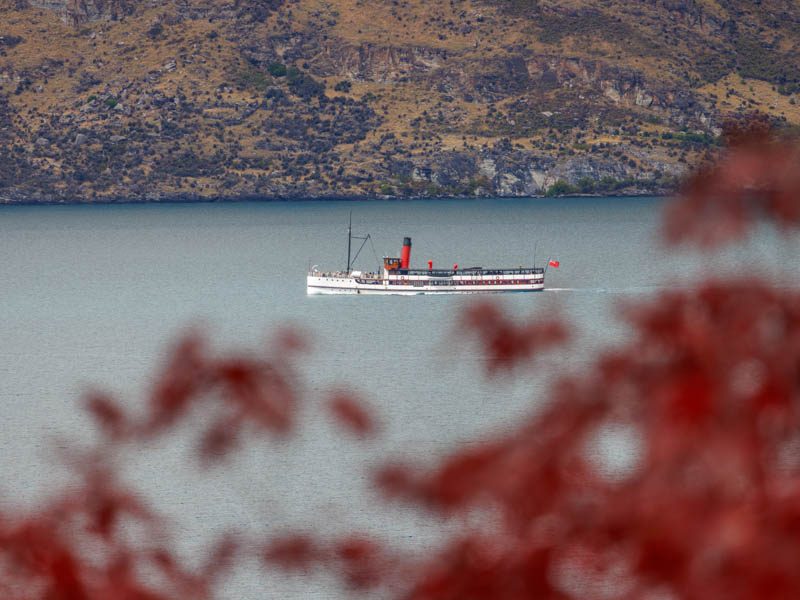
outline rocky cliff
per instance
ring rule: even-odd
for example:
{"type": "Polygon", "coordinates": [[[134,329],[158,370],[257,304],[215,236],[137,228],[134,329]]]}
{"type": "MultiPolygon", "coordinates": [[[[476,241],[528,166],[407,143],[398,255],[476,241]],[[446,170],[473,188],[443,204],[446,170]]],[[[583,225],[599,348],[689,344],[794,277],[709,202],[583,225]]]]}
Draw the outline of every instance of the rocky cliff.
{"type": "Polygon", "coordinates": [[[122,17],[133,13],[135,3],[130,0],[18,0],[15,5],[19,8],[38,8],[50,11],[60,16],[65,23],[76,25],[101,20],[110,20],[115,21],[122,17]]]}
{"type": "Polygon", "coordinates": [[[514,195],[659,192],[668,189],[687,166],[718,147],[720,126],[726,119],[753,112],[765,113],[780,127],[800,127],[800,6],[788,0],[650,0],[634,3],[617,0],[448,0],[225,0],[0,0],[0,201],[81,201],[264,197],[514,195]]]}

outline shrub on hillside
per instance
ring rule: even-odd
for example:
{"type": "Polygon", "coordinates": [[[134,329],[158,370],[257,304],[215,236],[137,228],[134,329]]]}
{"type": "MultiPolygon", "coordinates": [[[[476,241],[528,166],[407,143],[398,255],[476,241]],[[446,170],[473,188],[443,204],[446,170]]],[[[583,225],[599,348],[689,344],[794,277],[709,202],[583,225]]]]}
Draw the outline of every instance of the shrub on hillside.
{"type": "Polygon", "coordinates": [[[548,197],[562,196],[572,194],[576,192],[576,188],[567,182],[560,179],[552,184],[546,191],[545,195],[548,197]]]}
{"type": "Polygon", "coordinates": [[[268,65],[268,73],[274,77],[283,77],[287,75],[287,66],[281,63],[273,62],[268,65]]]}
{"type": "Polygon", "coordinates": [[[334,90],[336,91],[345,93],[350,92],[352,87],[352,83],[348,80],[343,80],[334,85],[334,90]]]}
{"type": "Polygon", "coordinates": [[[316,80],[311,76],[304,72],[294,69],[287,70],[287,76],[290,91],[301,98],[307,100],[313,97],[323,96],[325,91],[325,84],[316,80]]]}

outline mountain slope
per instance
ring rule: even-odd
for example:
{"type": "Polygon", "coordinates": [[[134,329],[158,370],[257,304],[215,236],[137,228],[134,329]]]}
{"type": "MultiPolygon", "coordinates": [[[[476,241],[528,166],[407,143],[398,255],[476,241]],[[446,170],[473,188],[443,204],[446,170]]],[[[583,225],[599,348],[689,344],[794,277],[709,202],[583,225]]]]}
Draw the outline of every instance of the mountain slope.
{"type": "Polygon", "coordinates": [[[131,199],[410,195],[524,195],[565,192],[636,192],[665,190],[690,163],[716,145],[720,125],[728,116],[757,111],[788,127],[800,125],[800,6],[788,0],[652,0],[634,3],[617,0],[505,0],[429,2],[422,0],[148,0],[0,0],[0,198],[6,201],[85,201],[131,199]]]}

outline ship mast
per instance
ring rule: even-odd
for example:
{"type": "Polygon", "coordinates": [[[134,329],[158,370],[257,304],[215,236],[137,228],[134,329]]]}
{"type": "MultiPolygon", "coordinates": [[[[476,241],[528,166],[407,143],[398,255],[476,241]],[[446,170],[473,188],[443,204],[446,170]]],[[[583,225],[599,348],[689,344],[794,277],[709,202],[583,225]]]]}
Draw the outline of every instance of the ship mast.
{"type": "Polygon", "coordinates": [[[350,211],[349,219],[348,232],[348,239],[347,262],[347,267],[345,273],[348,274],[350,273],[351,261],[351,252],[352,230],[352,211],[350,211]]]}
{"type": "MultiPolygon", "coordinates": [[[[352,264],[356,261],[368,241],[372,244],[370,233],[365,236],[358,235],[354,237],[352,234],[352,212],[351,210],[348,227],[348,238],[347,261],[346,273],[348,276],[351,272],[352,264]],[[352,256],[352,239],[363,241],[354,256],[352,256]]],[[[373,254],[375,254],[374,246],[372,246],[373,254]]]]}

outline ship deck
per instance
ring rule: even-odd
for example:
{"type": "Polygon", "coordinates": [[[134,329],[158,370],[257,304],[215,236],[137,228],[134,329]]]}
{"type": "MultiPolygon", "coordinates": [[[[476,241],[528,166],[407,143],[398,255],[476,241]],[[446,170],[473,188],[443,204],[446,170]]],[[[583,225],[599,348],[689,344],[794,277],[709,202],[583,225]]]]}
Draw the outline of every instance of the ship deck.
{"type": "Polygon", "coordinates": [[[494,268],[470,267],[461,269],[454,270],[430,269],[400,269],[390,272],[390,276],[394,275],[405,276],[451,277],[458,276],[472,276],[476,277],[481,276],[526,275],[543,275],[545,270],[542,268],[527,268],[523,267],[515,268],[494,268]]]}

